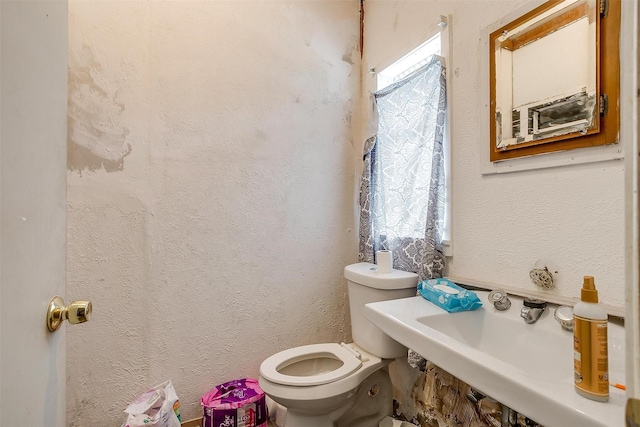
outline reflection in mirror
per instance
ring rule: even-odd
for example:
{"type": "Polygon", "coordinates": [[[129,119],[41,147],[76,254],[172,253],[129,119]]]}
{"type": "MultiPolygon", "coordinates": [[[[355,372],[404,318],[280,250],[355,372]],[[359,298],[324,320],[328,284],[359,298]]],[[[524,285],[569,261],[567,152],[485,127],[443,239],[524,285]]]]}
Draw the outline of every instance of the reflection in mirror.
{"type": "Polygon", "coordinates": [[[620,0],[550,0],[539,7],[500,27],[489,35],[490,113],[490,161],[498,161],[550,152],[617,143],[619,138],[619,97],[620,73],[619,66],[620,0]]]}
{"type": "Polygon", "coordinates": [[[599,122],[596,115],[597,59],[597,18],[595,0],[586,1],[566,0],[560,2],[546,11],[509,29],[503,29],[495,39],[496,102],[495,106],[496,148],[508,149],[513,145],[544,142],[544,139],[573,133],[586,134],[590,131],[598,131],[599,122]]]}

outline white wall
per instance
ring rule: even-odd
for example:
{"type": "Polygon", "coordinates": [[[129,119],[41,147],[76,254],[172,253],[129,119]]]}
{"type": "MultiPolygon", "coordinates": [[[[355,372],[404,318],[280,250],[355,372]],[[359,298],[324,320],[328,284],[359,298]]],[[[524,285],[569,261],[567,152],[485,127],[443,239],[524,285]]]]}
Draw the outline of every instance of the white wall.
{"type": "Polygon", "coordinates": [[[349,324],[343,267],[357,259],[355,172],[361,151],[351,131],[351,122],[359,120],[359,2],[256,1],[124,2],[71,0],[69,7],[69,91],[68,298],[88,298],[94,302],[94,319],[81,328],[68,328],[68,426],[119,426],[126,404],[146,389],[166,379],[172,379],[182,403],[183,420],[201,415],[200,396],[216,384],[231,379],[257,375],[260,361],[279,350],[308,343],[349,339],[349,324]]]}
{"type": "MultiPolygon", "coordinates": [[[[367,0],[365,11],[365,35],[363,71],[374,67],[379,70],[426,40],[439,15],[452,15],[453,35],[453,54],[447,71],[452,75],[452,185],[453,206],[452,233],[454,253],[449,266],[449,275],[470,278],[496,287],[507,286],[529,292],[538,290],[529,280],[529,272],[539,259],[556,272],[556,287],[550,294],[571,297],[578,297],[583,275],[594,275],[602,302],[619,307],[624,307],[624,161],[614,161],[487,176],[481,174],[480,150],[488,150],[487,136],[481,133],[480,121],[489,119],[480,105],[487,104],[480,95],[488,80],[488,71],[480,68],[482,51],[481,36],[486,28],[503,17],[534,2],[518,1],[385,1],[367,0]]],[[[365,92],[375,90],[374,76],[363,72],[365,92]]]]}

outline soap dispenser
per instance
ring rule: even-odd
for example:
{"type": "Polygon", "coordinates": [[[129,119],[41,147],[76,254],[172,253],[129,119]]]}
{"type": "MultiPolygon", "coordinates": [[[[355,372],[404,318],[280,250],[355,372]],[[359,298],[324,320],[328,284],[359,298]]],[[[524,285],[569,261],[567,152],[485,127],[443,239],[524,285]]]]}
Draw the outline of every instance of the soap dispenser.
{"type": "Polygon", "coordinates": [[[593,276],[585,276],[581,293],[581,301],[573,307],[574,321],[574,383],[576,392],[586,398],[598,401],[609,401],[608,355],[608,343],[607,314],[603,307],[598,303],[598,295],[593,276]]]}

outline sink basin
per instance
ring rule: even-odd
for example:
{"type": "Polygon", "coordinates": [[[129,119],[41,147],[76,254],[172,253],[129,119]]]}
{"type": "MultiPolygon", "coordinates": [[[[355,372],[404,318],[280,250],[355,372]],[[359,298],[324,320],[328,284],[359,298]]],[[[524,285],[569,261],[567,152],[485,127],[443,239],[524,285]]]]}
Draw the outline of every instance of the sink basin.
{"type": "MultiPolygon", "coordinates": [[[[364,311],[366,317],[388,335],[478,390],[547,427],[624,427],[625,392],[611,386],[609,403],[595,402],[580,396],[573,390],[573,334],[563,330],[553,317],[554,305],[550,305],[537,323],[528,326],[520,316],[523,298],[511,297],[512,305],[509,310],[502,312],[496,310],[487,300],[488,291],[475,291],[484,304],[480,309],[470,312],[448,313],[420,296],[367,304],[364,311]]],[[[624,383],[624,327],[610,322],[608,330],[609,354],[609,374],[611,383],[624,383]]]]}

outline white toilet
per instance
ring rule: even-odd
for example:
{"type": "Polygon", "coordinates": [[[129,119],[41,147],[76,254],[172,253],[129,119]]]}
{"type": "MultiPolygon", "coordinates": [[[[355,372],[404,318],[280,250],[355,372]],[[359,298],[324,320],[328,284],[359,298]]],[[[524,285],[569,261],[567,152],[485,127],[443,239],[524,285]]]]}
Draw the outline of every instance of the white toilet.
{"type": "Polygon", "coordinates": [[[349,344],[326,343],[309,345],[288,349],[271,356],[261,364],[259,382],[264,392],[275,401],[288,409],[285,427],[377,427],[379,422],[392,413],[392,389],[387,366],[393,359],[406,356],[407,349],[386,335],[364,317],[364,307],[366,303],[416,296],[417,274],[394,270],[389,273],[378,273],[376,264],[359,263],[345,267],[350,306],[353,342],[349,344]]]}

